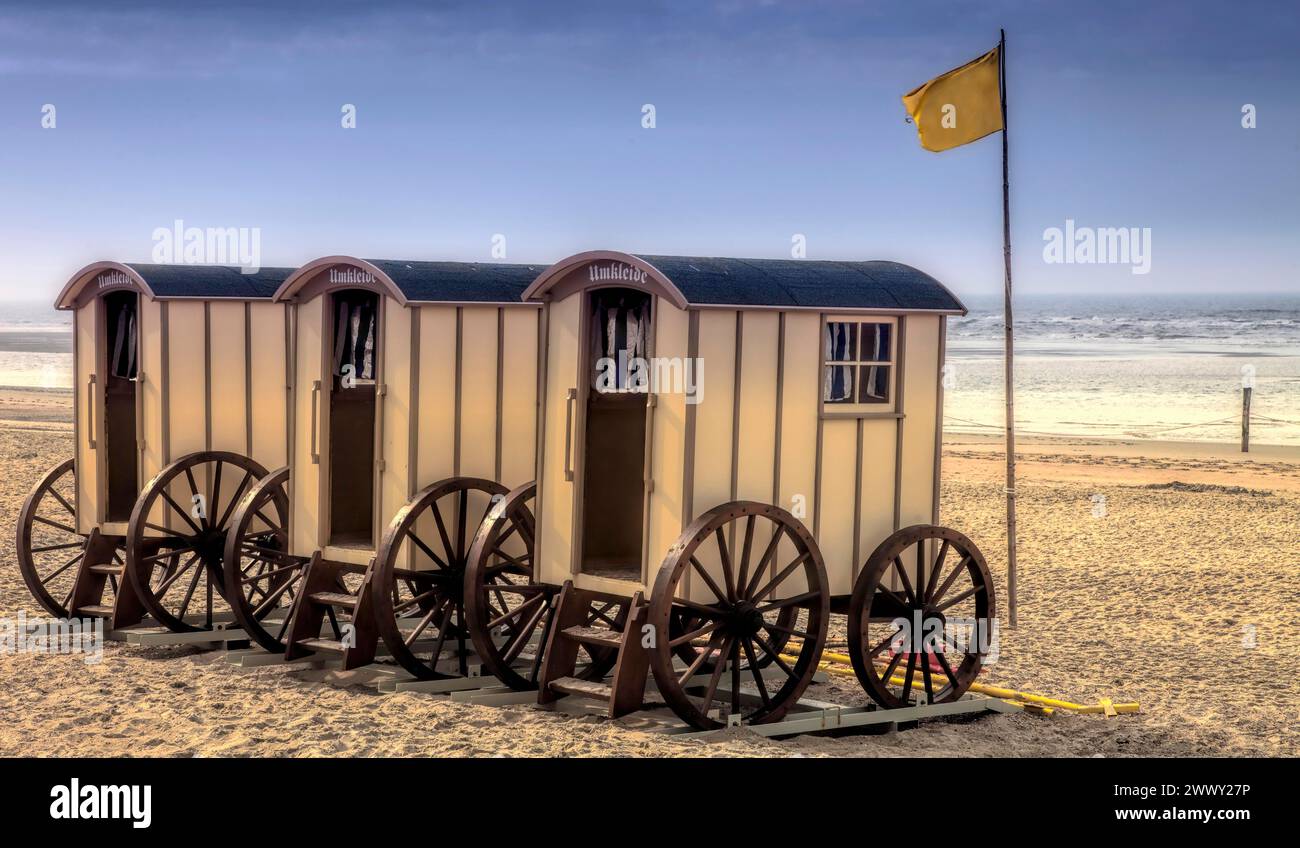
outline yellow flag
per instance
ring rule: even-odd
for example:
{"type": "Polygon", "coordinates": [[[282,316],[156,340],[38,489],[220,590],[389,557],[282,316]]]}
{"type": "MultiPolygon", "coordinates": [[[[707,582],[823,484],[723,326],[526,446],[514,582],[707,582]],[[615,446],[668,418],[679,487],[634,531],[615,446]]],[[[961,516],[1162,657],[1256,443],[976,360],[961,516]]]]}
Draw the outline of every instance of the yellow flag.
{"type": "Polygon", "coordinates": [[[999,48],[995,48],[982,56],[923,84],[901,98],[918,130],[921,145],[927,150],[939,152],[966,144],[1003,129],[1000,101],[999,70],[999,48]]]}

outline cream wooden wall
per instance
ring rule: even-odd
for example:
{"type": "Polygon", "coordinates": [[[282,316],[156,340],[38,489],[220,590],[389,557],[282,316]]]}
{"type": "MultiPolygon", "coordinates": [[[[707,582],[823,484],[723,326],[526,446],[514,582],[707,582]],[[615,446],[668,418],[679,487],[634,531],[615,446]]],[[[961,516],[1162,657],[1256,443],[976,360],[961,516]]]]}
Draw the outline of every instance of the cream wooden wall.
{"type": "MultiPolygon", "coordinates": [[[[653,490],[648,502],[645,550],[644,576],[650,582],[667,552],[683,530],[685,467],[682,461],[686,448],[686,421],[689,407],[685,394],[666,391],[661,386],[651,416],[650,478],[653,482],[653,490]]],[[[660,296],[655,299],[654,356],[684,359],[689,356],[690,326],[689,313],[676,307],[660,296]]]]}
{"type": "Polygon", "coordinates": [[[376,491],[379,497],[375,517],[375,526],[382,529],[394,515],[408,500],[419,484],[413,479],[410,459],[411,391],[413,375],[411,351],[412,311],[390,298],[385,299],[381,344],[383,373],[379,376],[385,392],[377,401],[376,425],[382,427],[381,446],[375,457],[380,469],[376,491]]]}
{"type": "MultiPolygon", "coordinates": [[[[376,525],[380,539],[394,517],[413,495],[433,484],[455,476],[481,477],[511,488],[534,479],[537,436],[538,309],[522,307],[431,305],[405,306],[390,298],[384,300],[380,383],[384,389],[376,419],[381,431],[377,478],[376,525]]],[[[322,313],[323,295],[298,305],[294,441],[292,472],[293,545],[296,553],[306,555],[324,547],[323,504],[326,500],[328,423],[325,419],[329,373],[323,366],[322,335],[328,323],[322,313]],[[312,384],[318,379],[322,387],[317,402],[319,465],[311,463],[312,384]]],[[[487,499],[475,497],[471,504],[471,524],[487,507],[487,499]]],[[[434,533],[432,516],[426,516],[416,533],[434,533]]],[[[409,567],[430,566],[423,554],[408,558],[409,567]]],[[[449,528],[453,515],[443,510],[449,528]]]]}
{"type": "Polygon", "coordinates": [[[942,318],[931,316],[908,316],[906,320],[906,353],[903,401],[906,414],[902,424],[900,526],[931,522],[934,508],[935,435],[938,425],[938,385],[940,366],[940,335],[942,318]]]}
{"type": "Polygon", "coordinates": [[[247,304],[250,339],[249,352],[251,361],[249,393],[252,405],[251,428],[251,456],[271,472],[288,463],[288,414],[291,397],[289,391],[290,374],[287,305],[267,302],[252,302],[247,304]]]}
{"type": "Polygon", "coordinates": [[[208,323],[210,398],[210,435],[208,450],[227,451],[249,456],[247,386],[246,338],[245,303],[235,301],[213,301],[208,304],[208,323]]]}
{"type": "Polygon", "coordinates": [[[163,421],[166,411],[163,394],[163,335],[162,320],[163,304],[142,296],[140,307],[140,334],[141,344],[140,371],[144,380],[136,388],[142,393],[141,404],[142,419],[138,424],[144,443],[141,459],[140,483],[144,485],[161,470],[165,463],[163,421]]]}
{"type": "Polygon", "coordinates": [[[537,395],[539,359],[538,352],[538,338],[540,310],[531,308],[501,308],[502,324],[501,392],[502,396],[499,471],[496,479],[511,488],[532,481],[536,474],[537,423],[538,417],[537,395]]]}

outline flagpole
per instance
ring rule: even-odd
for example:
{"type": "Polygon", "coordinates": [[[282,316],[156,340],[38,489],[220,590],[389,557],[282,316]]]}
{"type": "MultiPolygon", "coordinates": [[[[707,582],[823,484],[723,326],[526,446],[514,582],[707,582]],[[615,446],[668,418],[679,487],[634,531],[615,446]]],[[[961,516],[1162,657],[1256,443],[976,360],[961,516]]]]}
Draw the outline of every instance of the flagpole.
{"type": "Polygon", "coordinates": [[[1009,626],[1014,629],[1017,625],[1016,496],[1013,358],[1014,349],[1009,195],[1008,140],[1005,58],[1005,29],[1000,31],[999,54],[999,72],[1000,102],[1003,127],[1002,138],[1003,210],[1005,282],[1004,287],[1005,364],[1006,503],[1007,517],[1008,564],[1007,578],[1009,626]]]}

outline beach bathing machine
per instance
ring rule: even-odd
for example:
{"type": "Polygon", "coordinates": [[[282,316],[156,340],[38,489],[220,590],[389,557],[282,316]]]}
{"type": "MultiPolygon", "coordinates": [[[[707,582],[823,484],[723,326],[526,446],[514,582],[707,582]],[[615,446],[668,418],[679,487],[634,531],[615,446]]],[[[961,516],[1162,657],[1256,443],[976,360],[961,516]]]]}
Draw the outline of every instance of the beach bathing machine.
{"type": "Polygon", "coordinates": [[[848,615],[849,653],[866,692],[883,707],[960,699],[979,673],[996,608],[985,559],[967,537],[938,523],[945,324],[963,305],[935,279],[899,263],[672,257],[593,250],[544,266],[322,258],[293,271],[97,264],[77,273],[57,304],[76,311],[76,454],[37,486],[19,522],[24,578],[51,614],[103,614],[121,628],[148,617],[176,631],[236,626],[267,651],[341,658],[344,668],[389,660],[419,679],[472,675],[481,668],[546,703],[562,697],[599,698],[615,716],[640,708],[649,679],[672,710],[696,728],[778,720],[795,704],[817,670],[831,614],[848,615]]]}

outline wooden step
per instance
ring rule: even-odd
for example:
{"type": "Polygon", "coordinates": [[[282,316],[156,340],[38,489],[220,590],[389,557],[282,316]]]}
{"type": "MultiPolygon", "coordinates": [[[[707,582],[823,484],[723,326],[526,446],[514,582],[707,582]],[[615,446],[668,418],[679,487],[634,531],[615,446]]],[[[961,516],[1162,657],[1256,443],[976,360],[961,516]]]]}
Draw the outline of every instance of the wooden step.
{"type": "Polygon", "coordinates": [[[622,633],[606,628],[583,626],[573,626],[564,629],[562,632],[565,637],[588,645],[617,649],[621,647],[622,633]]]}
{"type": "Polygon", "coordinates": [[[563,694],[571,695],[609,702],[613,697],[613,690],[611,686],[601,682],[589,681],[571,677],[563,677],[550,682],[550,690],[563,694]]]}
{"type": "Polygon", "coordinates": [[[308,598],[314,603],[323,605],[347,607],[354,610],[358,601],[358,596],[345,593],[324,591],[312,593],[308,598]]]}
{"type": "Polygon", "coordinates": [[[94,564],[89,566],[88,570],[93,573],[109,575],[122,575],[124,571],[124,565],[113,563],[105,563],[101,564],[94,564]]]}
{"type": "Polygon", "coordinates": [[[74,610],[74,614],[106,618],[110,618],[113,614],[114,609],[112,605],[85,605],[74,610]]]}
{"type": "Polygon", "coordinates": [[[306,638],[298,641],[296,644],[310,651],[323,651],[340,654],[344,654],[346,650],[345,646],[338,640],[319,638],[306,638]]]}

